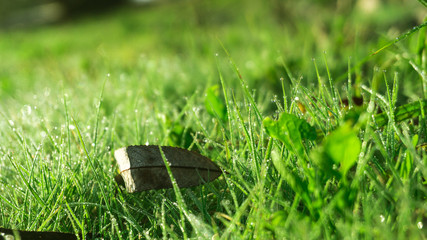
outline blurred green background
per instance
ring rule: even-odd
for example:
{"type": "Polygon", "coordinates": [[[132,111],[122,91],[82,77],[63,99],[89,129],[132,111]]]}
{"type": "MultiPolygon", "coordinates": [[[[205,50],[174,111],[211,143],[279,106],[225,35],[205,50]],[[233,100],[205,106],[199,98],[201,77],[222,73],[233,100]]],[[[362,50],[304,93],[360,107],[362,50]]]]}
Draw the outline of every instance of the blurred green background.
{"type": "MultiPolygon", "coordinates": [[[[398,1],[363,0],[345,1],[282,1],[278,0],[258,1],[207,1],[193,0],[138,2],[120,1],[94,2],[80,1],[1,1],[1,9],[8,14],[3,14],[0,35],[0,100],[5,104],[12,100],[27,102],[34,101],[34,97],[45,92],[71,92],[83,105],[88,104],[84,99],[89,95],[98,93],[108,73],[114,94],[125,94],[119,90],[161,92],[172,102],[218,82],[217,64],[231,86],[239,81],[232,80],[235,76],[222,46],[227,49],[252,89],[256,89],[262,94],[280,94],[281,90],[279,78],[284,78],[289,85],[289,77],[283,65],[288,67],[294,78],[299,79],[308,87],[312,87],[317,81],[312,59],[316,59],[321,76],[326,75],[323,57],[327,60],[334,81],[338,84],[345,79],[349,62],[355,66],[377,49],[409,29],[423,22],[426,12],[421,4],[414,0],[398,1]],[[50,11],[56,11],[57,20],[41,21],[43,11],[37,12],[43,7],[50,6],[50,11]],[[29,19],[22,19],[23,12],[29,19]]],[[[372,57],[360,65],[355,78],[362,82],[371,79],[375,66],[400,72],[401,76],[417,79],[417,74],[400,61],[385,52],[372,57]]],[[[402,89],[409,95],[419,90],[418,80],[402,89]]],[[[407,40],[401,45],[408,49],[415,46],[416,38],[407,40]]],[[[395,46],[391,51],[399,51],[395,46]]]]}

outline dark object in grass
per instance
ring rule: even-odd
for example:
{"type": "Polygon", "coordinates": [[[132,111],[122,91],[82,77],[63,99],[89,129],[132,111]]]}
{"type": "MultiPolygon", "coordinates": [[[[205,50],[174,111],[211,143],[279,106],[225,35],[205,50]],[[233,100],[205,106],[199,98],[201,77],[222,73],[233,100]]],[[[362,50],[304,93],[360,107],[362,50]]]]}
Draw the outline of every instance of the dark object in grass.
{"type": "MultiPolygon", "coordinates": [[[[21,240],[59,240],[57,239],[64,240],[76,240],[79,238],[74,234],[69,233],[53,232],[42,232],[28,231],[14,230],[10,229],[0,228],[0,240],[7,239],[19,239],[14,236],[19,236],[21,240]]],[[[82,239],[82,236],[80,236],[80,239],[82,239]]],[[[87,238],[89,237],[90,239],[90,236],[86,236],[87,238]]]]}
{"type": "MultiPolygon", "coordinates": [[[[141,191],[158,189],[171,188],[173,187],[172,183],[162,157],[159,147],[155,145],[145,146],[130,146],[121,148],[115,151],[115,158],[118,163],[121,175],[127,191],[130,193],[141,191]]],[[[161,148],[166,159],[169,163],[172,174],[176,181],[179,187],[190,187],[195,186],[212,181],[221,175],[221,170],[208,158],[194,152],[179,148],[167,146],[162,146],[161,148]]],[[[116,181],[121,180],[116,177],[116,181]]]]}

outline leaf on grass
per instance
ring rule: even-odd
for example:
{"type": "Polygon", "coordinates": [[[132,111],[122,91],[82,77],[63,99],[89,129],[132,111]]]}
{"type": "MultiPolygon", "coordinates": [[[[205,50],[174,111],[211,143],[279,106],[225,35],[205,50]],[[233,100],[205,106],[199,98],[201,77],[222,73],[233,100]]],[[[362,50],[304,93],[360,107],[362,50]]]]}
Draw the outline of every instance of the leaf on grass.
{"type": "Polygon", "coordinates": [[[76,235],[71,233],[53,232],[46,232],[26,231],[16,230],[14,229],[0,228],[0,239],[23,239],[21,240],[30,239],[36,239],[51,240],[55,240],[59,239],[64,240],[75,240],[80,239],[83,237],[81,236],[77,237],[76,235]]]}
{"type": "Polygon", "coordinates": [[[220,86],[218,85],[214,85],[206,90],[205,103],[205,107],[207,111],[211,116],[219,118],[222,122],[227,120],[227,110],[223,100],[221,97],[220,92],[220,86]]]}
{"type": "Polygon", "coordinates": [[[315,128],[310,125],[304,120],[299,118],[294,115],[286,113],[282,113],[278,120],[275,121],[268,117],[263,120],[263,124],[268,134],[272,137],[278,139],[283,142],[288,149],[289,150],[300,157],[304,156],[305,150],[302,141],[303,139],[315,140],[317,136],[315,128]]]}
{"type": "MultiPolygon", "coordinates": [[[[162,157],[158,146],[154,145],[146,146],[130,146],[121,148],[115,151],[114,155],[119,166],[120,172],[128,192],[135,192],[155,189],[172,188],[173,186],[162,157]]],[[[221,170],[209,159],[197,153],[176,147],[163,146],[161,147],[168,162],[169,162],[172,173],[179,187],[190,187],[195,186],[212,181],[221,175],[221,170]]]]}

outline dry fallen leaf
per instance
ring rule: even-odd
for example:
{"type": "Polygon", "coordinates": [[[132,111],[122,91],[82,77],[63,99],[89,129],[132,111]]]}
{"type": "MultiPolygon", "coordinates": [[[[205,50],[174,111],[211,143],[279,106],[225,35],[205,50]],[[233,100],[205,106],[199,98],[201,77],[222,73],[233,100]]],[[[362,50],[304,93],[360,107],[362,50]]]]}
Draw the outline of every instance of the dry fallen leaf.
{"type": "MultiPolygon", "coordinates": [[[[24,231],[4,228],[0,228],[0,239],[11,239],[32,240],[36,239],[49,240],[55,240],[59,239],[64,240],[73,240],[82,239],[82,236],[77,237],[77,235],[71,233],[53,232],[44,232],[28,231],[24,231]]],[[[91,239],[91,235],[89,233],[86,237],[91,239]]]]}
{"type": "MultiPolygon", "coordinates": [[[[130,146],[117,149],[114,154],[120,170],[121,175],[125,184],[126,189],[129,193],[147,190],[159,189],[172,187],[172,183],[169,176],[159,149],[159,146],[155,145],[145,146],[130,146]]],[[[209,159],[197,153],[176,147],[162,146],[161,148],[164,153],[165,157],[169,163],[172,173],[179,187],[190,187],[199,185],[213,180],[221,175],[221,170],[209,159]]]]}

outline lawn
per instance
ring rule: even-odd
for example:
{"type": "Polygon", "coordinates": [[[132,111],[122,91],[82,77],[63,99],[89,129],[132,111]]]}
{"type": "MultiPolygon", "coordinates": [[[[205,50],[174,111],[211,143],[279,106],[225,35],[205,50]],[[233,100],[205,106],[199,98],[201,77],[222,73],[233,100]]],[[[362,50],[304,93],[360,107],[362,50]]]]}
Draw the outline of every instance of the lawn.
{"type": "Polygon", "coordinates": [[[427,77],[426,28],[415,28],[425,21],[427,10],[419,1],[339,1],[257,1],[253,0],[215,1],[182,0],[158,3],[143,7],[125,7],[102,14],[89,15],[44,27],[0,31],[0,228],[74,233],[80,238],[118,239],[176,239],[189,238],[212,239],[427,239],[427,129],[425,113],[427,109],[427,77]],[[128,193],[115,182],[114,176],[119,173],[113,150],[130,145],[156,145],[181,147],[197,152],[211,159],[224,172],[219,178],[202,186],[128,193]]]}

